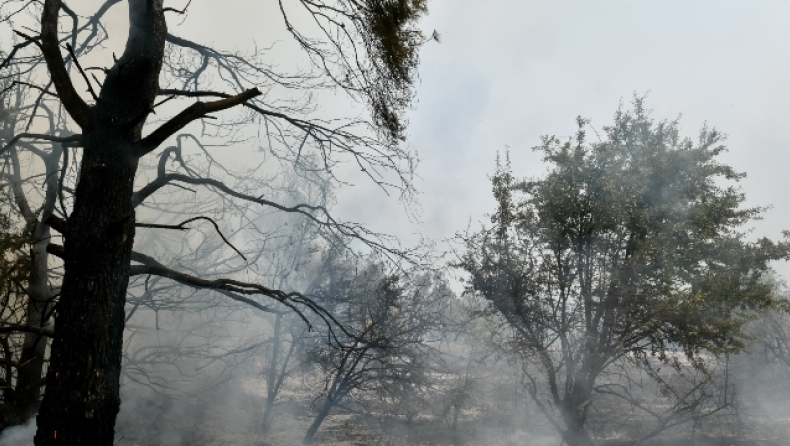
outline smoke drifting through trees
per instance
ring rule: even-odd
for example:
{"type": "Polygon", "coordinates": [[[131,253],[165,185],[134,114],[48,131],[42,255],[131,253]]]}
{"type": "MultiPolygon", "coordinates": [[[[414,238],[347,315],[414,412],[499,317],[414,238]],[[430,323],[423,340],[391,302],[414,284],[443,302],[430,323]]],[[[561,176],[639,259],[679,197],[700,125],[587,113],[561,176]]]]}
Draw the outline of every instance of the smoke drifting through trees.
{"type": "MultiPolygon", "coordinates": [[[[336,221],[320,203],[300,203],[288,206],[268,199],[233,176],[212,175],[213,157],[207,153],[208,169],[194,169],[185,161],[179,135],[189,124],[241,105],[254,112],[256,122],[274,127],[267,135],[269,151],[309,177],[315,171],[337,180],[334,165],[345,157],[354,162],[382,187],[409,190],[412,157],[397,146],[404,127],[399,115],[409,103],[421,34],[412,24],[426,11],[423,3],[296,2],[316,20],[318,27],[303,31],[293,25],[288,7],[279,4],[285,27],[315,66],[314,72],[296,76],[278,73],[252,58],[216,50],[168,32],[166,14],[184,15],[187,11],[165,7],[161,0],[130,0],[128,37],[122,56],[111,60],[97,55],[99,77],[83,64],[109,35],[100,20],[119,0],[108,0],[83,16],[59,0],[48,0],[43,3],[2,2],[7,25],[20,13],[40,17],[39,36],[13,30],[23,41],[14,46],[0,64],[5,70],[28,73],[30,82],[13,82],[18,98],[31,89],[39,98],[26,103],[33,124],[40,110],[58,110],[47,133],[32,133],[20,126],[5,140],[2,150],[7,158],[24,149],[50,158],[53,149],[39,148],[41,140],[59,143],[62,166],[58,190],[62,204],[67,194],[74,199],[39,224],[56,229],[65,239],[62,246],[51,242],[46,250],[64,260],[47,375],[47,388],[39,411],[36,444],[112,444],[119,397],[125,300],[129,278],[138,275],[163,277],[196,288],[220,289],[232,299],[266,310],[253,296],[265,296],[298,312],[313,311],[331,324],[331,316],[298,292],[226,277],[211,280],[172,268],[145,253],[133,251],[135,228],[181,230],[197,219],[189,218],[179,224],[137,223],[135,209],[165,187],[193,187],[213,189],[227,203],[243,203],[300,215],[318,224],[335,241],[356,240],[399,257],[401,253],[382,244],[374,234],[356,225],[336,221]],[[263,98],[279,89],[300,89],[312,87],[335,88],[367,101],[373,114],[371,120],[320,121],[305,114],[309,104],[281,107],[263,98]],[[170,100],[204,97],[161,123],[144,126],[154,110],[170,100]],[[180,143],[159,152],[157,176],[146,183],[138,174],[139,162],[173,137],[180,143]],[[231,93],[213,89],[208,67],[226,80],[231,93]],[[68,182],[69,160],[65,154],[77,148],[77,177],[68,182]],[[73,77],[83,79],[92,100],[86,100],[77,89],[73,77]],[[177,163],[171,170],[167,163],[173,158],[177,163]]],[[[201,209],[195,214],[212,225],[229,247],[247,259],[223,234],[218,224],[201,209]]],[[[204,149],[207,131],[192,140],[204,149]]]]}
{"type": "MultiPolygon", "coordinates": [[[[291,1],[274,6],[289,53],[306,57],[294,67],[282,64],[277,48],[212,49],[200,36],[182,36],[167,26],[190,17],[190,2],[177,7],[157,1],[39,2],[0,1],[2,18],[0,140],[4,191],[0,224],[2,323],[0,327],[3,427],[25,423],[40,404],[43,373],[49,373],[35,444],[287,444],[303,442],[385,444],[558,444],[557,431],[571,446],[713,435],[729,439],[755,437],[755,421],[740,411],[757,406],[741,390],[787,384],[787,317],[765,274],[769,260],[786,256],[785,244],[749,243],[736,230],[759,212],[742,209],[739,191],[720,187],[720,178],[737,179],[738,173],[717,162],[719,134],[706,130],[698,146],[680,139],[676,123],[654,123],[641,107],[618,114],[605,142],[588,145],[581,131],[567,146],[548,138],[542,148],[557,167],[547,178],[521,184],[507,168],[494,173],[495,195],[500,205],[491,228],[468,236],[460,265],[470,274],[469,293],[453,297],[445,275],[413,250],[400,247],[396,240],[331,216],[339,189],[361,172],[374,186],[410,199],[416,159],[400,145],[406,129],[402,113],[410,104],[420,45],[427,41],[416,25],[428,5],[419,0],[291,1]],[[333,92],[343,92],[367,106],[370,114],[349,118],[316,109],[333,92]],[[129,38],[119,59],[109,49],[123,41],[107,18],[122,6],[129,6],[129,38]],[[766,362],[760,382],[748,382],[750,360],[741,355],[742,329],[756,335],[747,352],[766,362]],[[743,325],[756,312],[762,318],[743,325]]],[[[4,429],[0,443],[15,445],[33,436],[28,426],[4,429]]],[[[763,439],[782,437],[771,417],[764,417],[763,439]]]]}
{"type": "Polygon", "coordinates": [[[744,328],[754,312],[783,308],[787,304],[766,281],[770,261],[788,258],[788,245],[764,239],[749,243],[742,226],[759,215],[760,209],[741,208],[744,197],[735,187],[719,185],[723,180],[737,181],[742,175],[715,159],[724,149],[719,132],[704,128],[697,143],[680,137],[676,122],[654,122],[645,111],[642,99],[636,98],[633,110],[618,110],[614,124],[604,128],[605,140],[588,144],[582,118],[575,138],[563,143],[548,136],[538,148],[551,168],[543,179],[517,181],[507,160],[491,179],[498,207],[491,217],[493,228],[465,237],[467,249],[460,266],[470,274],[469,290],[486,301],[493,317],[502,319],[511,351],[525,362],[526,387],[537,405],[570,446],[594,445],[587,424],[596,400],[617,399],[654,422],[636,437],[641,442],[670,428],[715,414],[733,404],[728,398],[728,355],[743,351],[748,336],[744,328]],[[666,401],[647,400],[642,379],[652,379],[666,401]],[[667,376],[660,375],[661,366],[674,372],[667,376]]]}

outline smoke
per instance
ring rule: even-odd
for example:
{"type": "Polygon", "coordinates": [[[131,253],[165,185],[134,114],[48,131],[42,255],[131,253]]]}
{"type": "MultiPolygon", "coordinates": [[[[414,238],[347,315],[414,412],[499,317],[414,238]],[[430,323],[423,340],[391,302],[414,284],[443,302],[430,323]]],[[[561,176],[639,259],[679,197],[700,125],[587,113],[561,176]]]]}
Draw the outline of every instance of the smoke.
{"type": "Polygon", "coordinates": [[[33,446],[33,439],[36,429],[36,417],[34,416],[24,425],[11,427],[4,430],[0,434],[0,446],[33,446]]]}

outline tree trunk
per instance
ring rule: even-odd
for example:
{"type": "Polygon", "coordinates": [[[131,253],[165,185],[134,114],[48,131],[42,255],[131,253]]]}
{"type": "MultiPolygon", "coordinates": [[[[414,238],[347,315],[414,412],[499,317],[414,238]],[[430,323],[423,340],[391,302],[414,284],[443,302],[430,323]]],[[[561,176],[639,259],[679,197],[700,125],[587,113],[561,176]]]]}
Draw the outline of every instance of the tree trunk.
{"type": "Polygon", "coordinates": [[[151,112],[158,90],[167,31],[162,0],[129,0],[129,35],[124,53],[108,72],[95,105],[89,106],[76,97],[64,67],[57,36],[60,0],[46,0],[42,17],[42,48],[51,76],[65,107],[82,128],[84,145],[73,209],[65,229],[63,282],[55,318],[55,330],[46,382],[46,389],[37,420],[36,446],[54,445],[113,446],[115,421],[120,407],[119,390],[124,322],[124,308],[135,229],[135,216],[132,198],[143,122],[151,112]]]}
{"type": "Polygon", "coordinates": [[[335,403],[329,398],[327,398],[319,413],[316,417],[311,425],[307,431],[303,440],[303,444],[312,444],[314,440],[315,435],[323,422],[328,415],[335,403]]]}
{"type": "Polygon", "coordinates": [[[454,404],[453,407],[454,410],[453,421],[450,427],[450,433],[451,443],[455,446],[461,446],[461,441],[458,430],[458,421],[460,413],[460,404],[454,404]]]}
{"type": "MultiPolygon", "coordinates": [[[[33,226],[30,270],[28,277],[27,301],[25,319],[27,326],[42,327],[47,323],[48,312],[51,308],[51,292],[49,284],[49,254],[45,251],[51,237],[51,228],[46,222],[53,213],[56,204],[58,183],[57,179],[58,165],[63,149],[53,143],[51,153],[44,157],[46,180],[45,200],[39,215],[31,209],[22,189],[22,175],[16,152],[12,153],[14,170],[14,190],[15,200],[27,224],[33,226]]],[[[37,412],[40,402],[47,343],[48,339],[38,334],[25,333],[19,361],[22,365],[18,370],[17,379],[13,391],[13,403],[4,420],[8,424],[24,424],[37,412]]]]}
{"type": "Polygon", "coordinates": [[[262,433],[267,434],[271,427],[274,418],[273,407],[278,391],[277,380],[277,376],[279,353],[282,342],[282,314],[275,315],[275,321],[272,338],[272,348],[267,371],[267,398],[262,423],[262,433]]]}
{"type": "Polygon", "coordinates": [[[576,421],[566,421],[567,430],[563,434],[563,438],[568,445],[569,446],[595,446],[594,442],[583,424],[576,421]]]}
{"type": "Polygon", "coordinates": [[[120,407],[119,385],[124,324],[124,309],[135,221],[131,199],[137,160],[126,155],[124,144],[98,138],[86,144],[75,199],[74,210],[69,220],[69,230],[65,241],[64,278],[55,321],[56,331],[52,346],[46,391],[38,417],[38,429],[35,439],[35,445],[97,445],[108,446],[113,444],[115,419],[120,407]]]}
{"type": "Polygon", "coordinates": [[[568,397],[563,403],[562,412],[563,421],[565,422],[566,428],[562,433],[562,437],[569,446],[595,446],[595,444],[585,427],[587,408],[590,402],[591,393],[577,383],[568,397]]]}
{"type": "MultiPolygon", "coordinates": [[[[47,342],[47,338],[37,334],[27,333],[24,337],[22,349],[19,362],[24,365],[19,368],[15,392],[16,419],[10,420],[13,424],[22,424],[34,416],[39,407],[47,342]]],[[[32,250],[33,262],[29,278],[27,316],[27,325],[38,327],[43,326],[45,319],[50,297],[50,293],[48,281],[48,255],[46,248],[50,235],[50,228],[45,224],[39,222],[35,232],[35,243],[32,250]]]]}
{"type": "Polygon", "coordinates": [[[264,412],[262,420],[261,431],[264,434],[268,434],[271,429],[272,423],[273,425],[274,415],[273,409],[274,403],[274,398],[268,397],[265,405],[264,412]]]}

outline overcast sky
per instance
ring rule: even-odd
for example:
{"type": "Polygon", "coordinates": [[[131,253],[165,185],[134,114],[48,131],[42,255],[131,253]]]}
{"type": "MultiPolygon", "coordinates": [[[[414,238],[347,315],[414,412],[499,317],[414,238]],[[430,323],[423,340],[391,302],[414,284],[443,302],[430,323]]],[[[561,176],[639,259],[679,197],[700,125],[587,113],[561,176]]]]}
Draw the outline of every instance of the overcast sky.
{"type": "MultiPolygon", "coordinates": [[[[620,102],[629,102],[634,93],[648,93],[647,105],[657,119],[681,118],[682,134],[695,138],[705,122],[728,135],[726,162],[749,175],[741,183],[750,205],[773,206],[755,226],[755,234],[779,237],[782,229],[790,229],[790,195],[785,192],[790,181],[787,170],[790,154],[790,48],[790,2],[776,0],[746,1],[552,1],[501,0],[493,3],[470,0],[430,0],[431,13],[424,22],[426,30],[438,30],[443,42],[429,44],[423,49],[416,106],[410,118],[408,147],[420,153],[422,225],[411,225],[372,188],[357,188],[354,199],[341,200],[340,209],[378,229],[406,237],[417,229],[432,237],[448,237],[471,222],[475,225],[494,207],[487,176],[494,170],[496,152],[510,148],[516,175],[533,176],[546,170],[539,157],[530,150],[544,134],[566,136],[574,133],[576,115],[591,118],[596,129],[609,124],[620,102]]],[[[790,267],[776,265],[787,277],[790,267]]]]}
{"type": "MultiPolygon", "coordinates": [[[[790,177],[785,171],[790,159],[790,107],[784,105],[790,96],[790,2],[782,0],[739,1],[601,0],[499,0],[493,3],[476,0],[429,0],[430,13],[422,23],[427,34],[437,29],[442,43],[429,42],[423,49],[415,108],[410,114],[408,148],[419,153],[420,225],[410,220],[399,203],[368,182],[342,192],[336,211],[339,216],[368,224],[374,230],[400,236],[407,244],[418,241],[417,232],[434,238],[448,238],[471,223],[475,228],[493,208],[488,176],[494,171],[496,152],[510,149],[516,175],[537,176],[546,169],[532,149],[544,134],[566,136],[575,132],[575,116],[590,118],[595,129],[609,124],[620,102],[628,103],[634,94],[648,94],[647,104],[656,119],[681,118],[682,134],[694,137],[705,122],[728,135],[729,150],[723,160],[749,176],[741,183],[750,205],[773,206],[755,226],[755,235],[779,237],[782,229],[790,229],[790,196],[784,192],[790,177]]],[[[206,0],[190,5],[190,14],[180,27],[176,18],[169,25],[178,34],[226,49],[243,48],[272,41],[271,30],[282,27],[276,1],[227,0],[227,8],[206,0]]],[[[109,16],[109,26],[125,30],[123,7],[109,16]]],[[[790,266],[776,265],[789,278],[790,266]]]]}

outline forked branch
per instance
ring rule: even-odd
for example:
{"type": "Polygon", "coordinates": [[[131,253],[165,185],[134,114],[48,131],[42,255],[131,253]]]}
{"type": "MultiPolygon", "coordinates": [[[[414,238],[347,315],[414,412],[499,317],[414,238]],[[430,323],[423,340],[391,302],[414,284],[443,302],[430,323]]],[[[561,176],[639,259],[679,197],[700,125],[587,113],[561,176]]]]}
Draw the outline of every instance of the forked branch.
{"type": "Polygon", "coordinates": [[[246,261],[248,260],[224,235],[215,221],[208,217],[202,216],[198,216],[189,219],[177,225],[167,225],[148,223],[136,223],[136,227],[156,229],[187,230],[192,229],[185,225],[198,220],[205,220],[211,223],[222,240],[246,261]]]}

